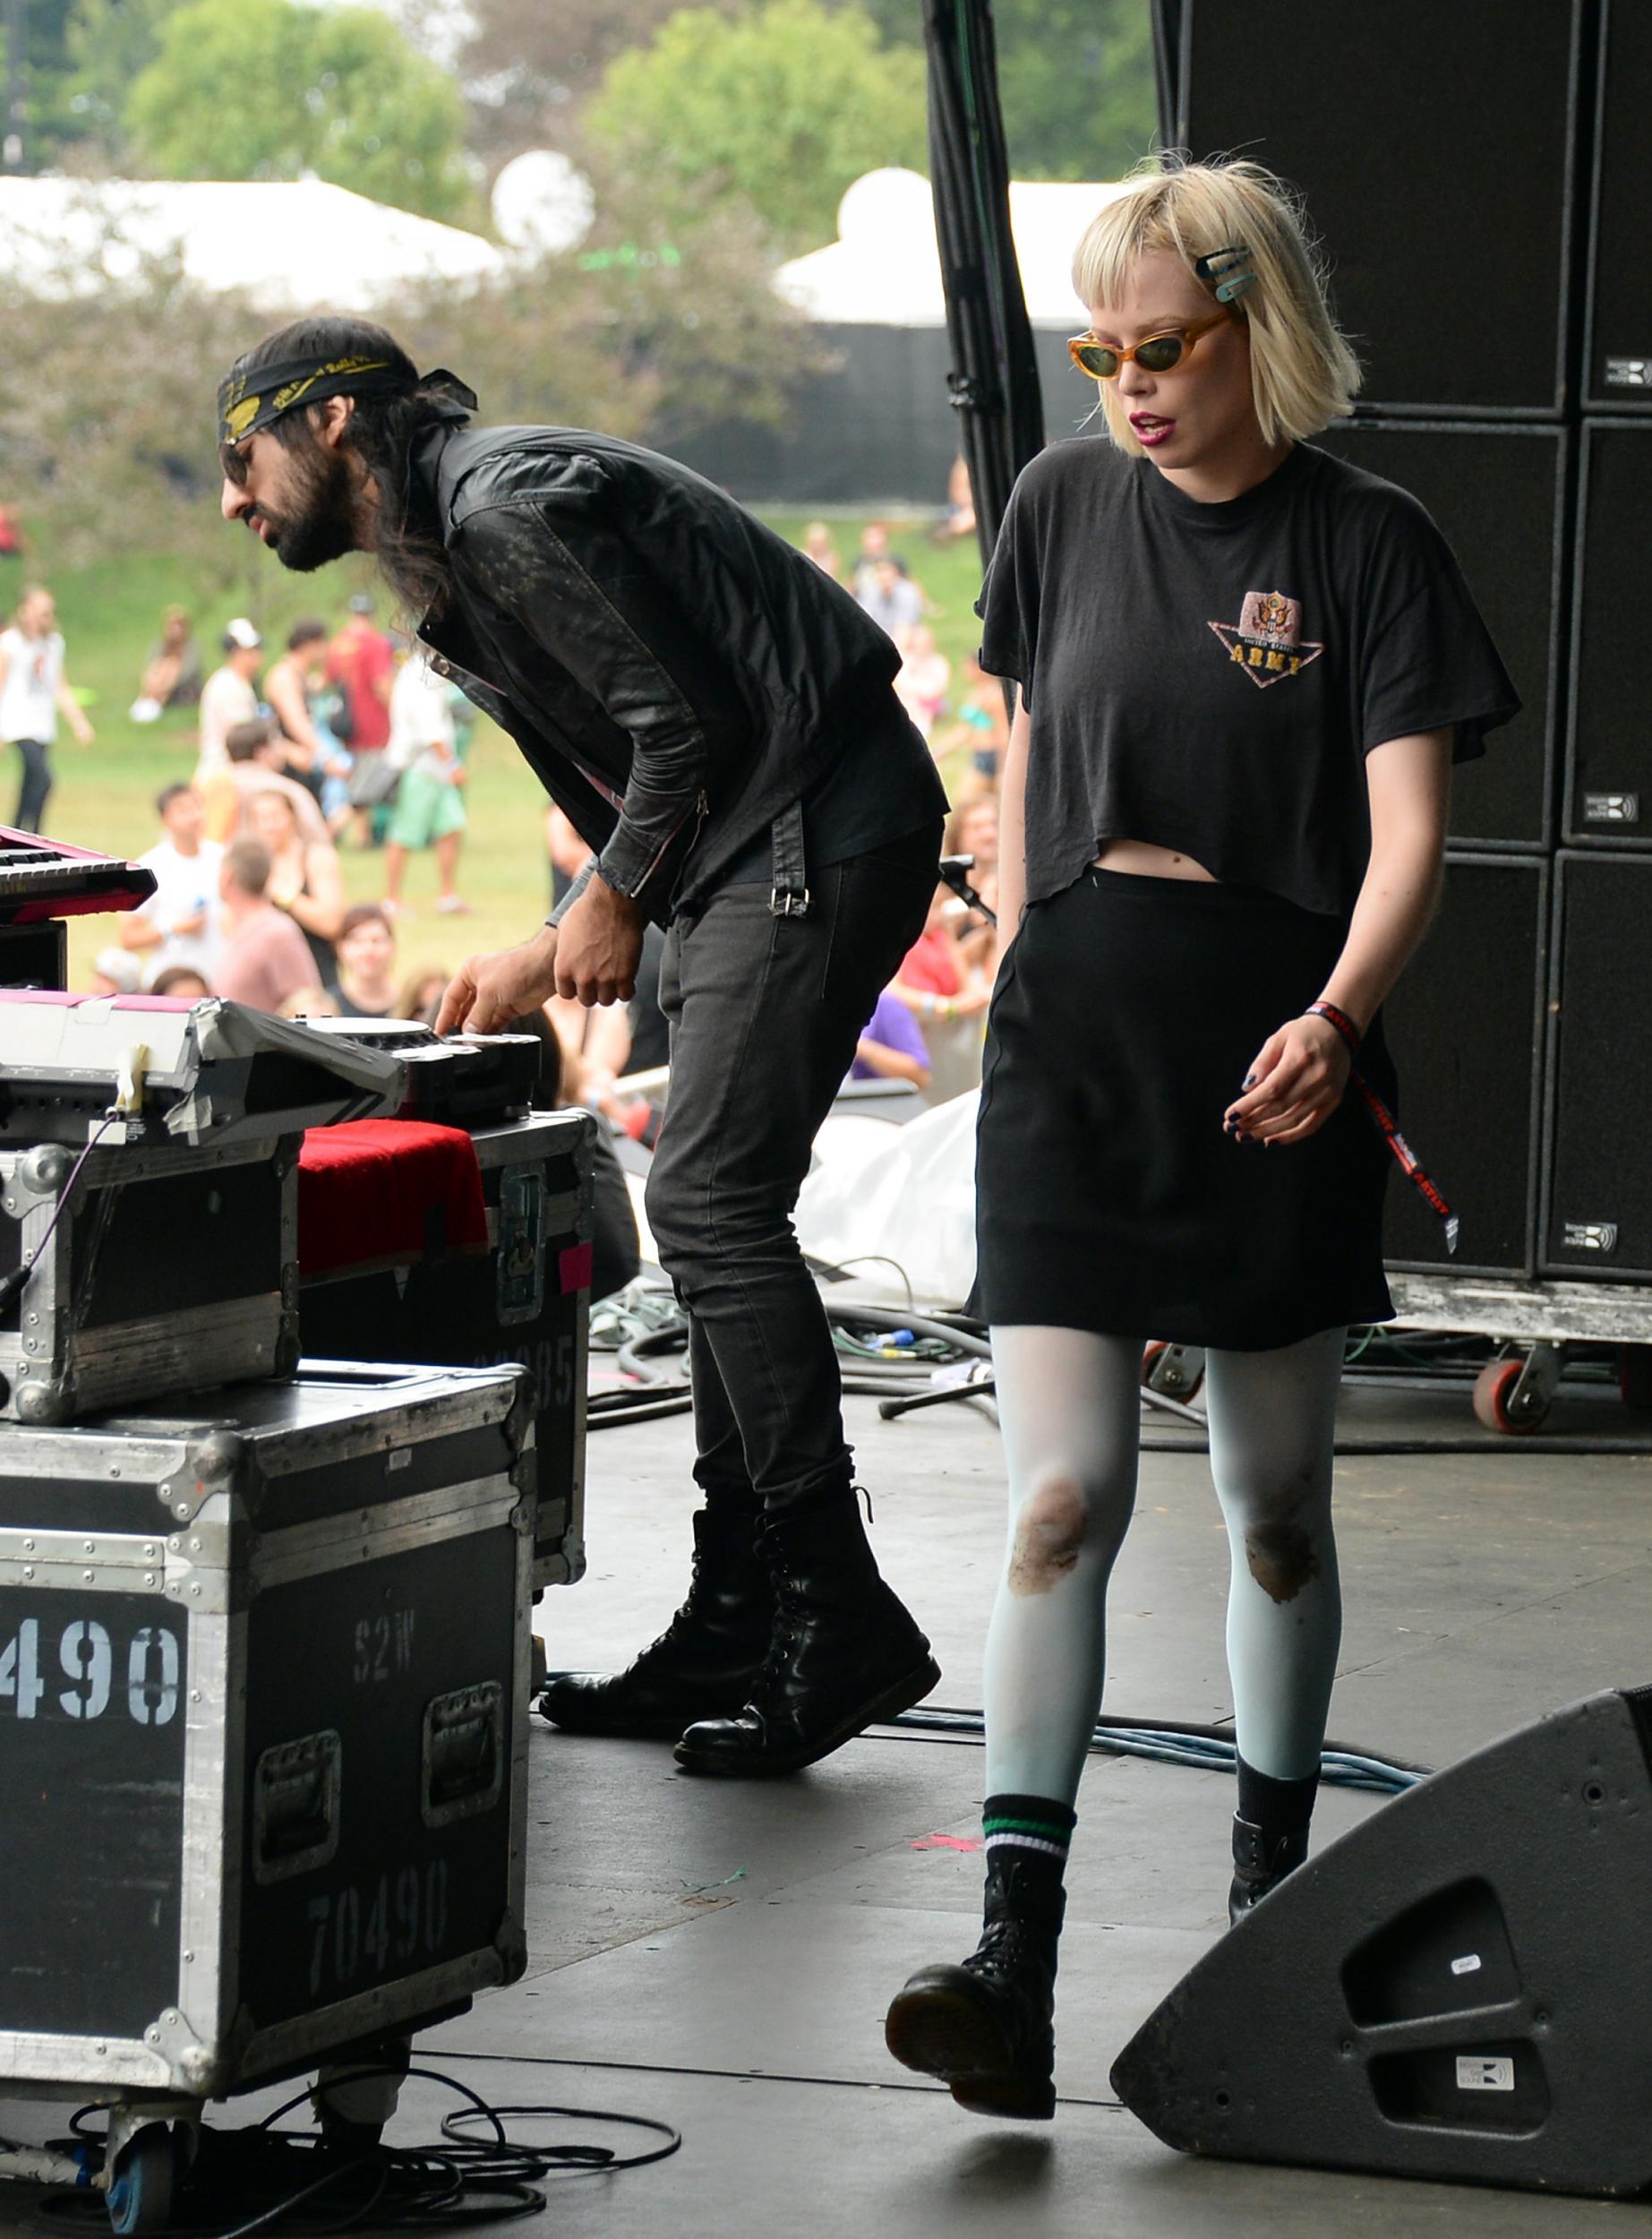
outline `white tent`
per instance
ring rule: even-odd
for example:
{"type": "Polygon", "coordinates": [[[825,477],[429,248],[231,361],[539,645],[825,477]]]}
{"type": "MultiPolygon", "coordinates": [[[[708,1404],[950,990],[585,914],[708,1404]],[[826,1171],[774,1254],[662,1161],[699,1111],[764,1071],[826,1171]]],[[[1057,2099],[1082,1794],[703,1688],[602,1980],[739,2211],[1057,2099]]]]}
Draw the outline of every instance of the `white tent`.
{"type": "MultiPolygon", "coordinates": [[[[840,202],[837,241],[782,266],[775,283],[811,320],[830,324],[938,328],[945,324],[945,307],[929,184],[919,173],[886,167],[867,174],[852,184],[840,202]]],[[[1074,332],[1085,315],[1073,291],[1069,270],[1073,251],[1088,221],[1117,188],[1110,184],[1013,181],[1009,188],[1011,225],[1030,315],[1035,326],[1074,332]]]]}
{"type": "Polygon", "coordinates": [[[301,309],[335,305],[364,306],[414,284],[469,281],[500,270],[502,252],[481,236],[373,201],[326,182],[139,182],[0,176],[0,284],[88,292],[135,273],[147,259],[179,255],[189,279],[211,291],[244,287],[263,300],[301,309]]]}

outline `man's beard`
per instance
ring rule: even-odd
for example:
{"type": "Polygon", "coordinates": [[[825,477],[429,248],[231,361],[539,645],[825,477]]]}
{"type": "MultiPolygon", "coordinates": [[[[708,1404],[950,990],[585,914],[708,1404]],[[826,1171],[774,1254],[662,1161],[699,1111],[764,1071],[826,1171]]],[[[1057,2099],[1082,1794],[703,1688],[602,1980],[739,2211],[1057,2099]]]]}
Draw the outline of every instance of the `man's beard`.
{"type": "Polygon", "coordinates": [[[314,452],[296,451],[289,454],[295,485],[289,510],[278,514],[261,507],[272,549],[287,570],[310,573],[357,548],[355,483],[347,461],[340,452],[318,449],[314,452]]]}

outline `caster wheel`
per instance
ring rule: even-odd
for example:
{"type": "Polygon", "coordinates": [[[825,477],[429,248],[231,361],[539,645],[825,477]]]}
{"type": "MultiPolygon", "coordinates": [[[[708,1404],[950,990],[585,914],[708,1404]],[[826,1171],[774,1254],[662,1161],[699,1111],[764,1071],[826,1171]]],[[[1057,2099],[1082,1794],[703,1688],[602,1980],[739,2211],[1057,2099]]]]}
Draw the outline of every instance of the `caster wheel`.
{"type": "Polygon", "coordinates": [[[1620,1394],[1624,1405],[1637,1412],[1652,1412],[1652,1344],[1624,1344],[1618,1350],[1617,1370],[1620,1394]]]}
{"type": "Polygon", "coordinates": [[[107,2194],[110,2224],[115,2233],[124,2235],[162,2232],[169,2226],[180,2170],[180,2144],[169,2124],[156,2122],[137,2132],[119,2154],[107,2194]]]}
{"type": "Polygon", "coordinates": [[[1480,1372],[1474,1385],[1472,1404],[1476,1418],[1485,1428],[1507,1435],[1528,1435],[1539,1429],[1550,1411],[1547,1395],[1533,1390],[1516,1398],[1515,1388],[1521,1377],[1525,1364],[1518,1359],[1503,1359],[1488,1363],[1480,1372]]]}

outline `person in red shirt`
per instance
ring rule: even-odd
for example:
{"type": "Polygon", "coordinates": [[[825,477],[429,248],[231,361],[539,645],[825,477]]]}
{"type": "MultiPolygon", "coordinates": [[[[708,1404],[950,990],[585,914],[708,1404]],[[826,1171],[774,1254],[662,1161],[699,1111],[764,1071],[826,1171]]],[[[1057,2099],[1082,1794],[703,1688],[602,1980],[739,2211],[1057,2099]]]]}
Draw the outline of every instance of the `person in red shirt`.
{"type": "Polygon", "coordinates": [[[373,602],[366,594],[358,594],[349,600],[350,617],[333,639],[328,656],[326,677],[342,689],[347,703],[350,730],[349,747],[357,755],[383,750],[389,737],[389,697],[394,676],[394,652],[390,639],[372,624],[373,602]]]}

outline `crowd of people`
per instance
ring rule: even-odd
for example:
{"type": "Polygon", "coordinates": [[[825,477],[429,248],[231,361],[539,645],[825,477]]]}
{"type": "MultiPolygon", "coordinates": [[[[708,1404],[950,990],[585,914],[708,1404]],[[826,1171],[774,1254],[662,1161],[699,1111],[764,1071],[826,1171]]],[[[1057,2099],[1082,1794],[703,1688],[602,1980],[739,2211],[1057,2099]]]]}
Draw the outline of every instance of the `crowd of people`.
{"type": "MultiPolygon", "coordinates": [[[[168,605],[141,670],[130,718],[141,725],[185,713],[195,727],[195,766],[157,796],[158,836],[139,859],[157,875],[156,895],[120,922],[117,939],[96,957],[96,991],[226,997],[279,1014],[434,1018],[448,972],[433,959],[406,969],[398,955],[409,856],[427,850],[434,861],[437,913],[455,916],[467,908],[458,890],[471,708],[417,651],[376,625],[372,598],[358,593],[337,630],[317,616],[296,622],[276,648],[244,616],[227,624],[210,667],[186,608],[168,605]],[[377,850],[383,878],[377,899],[347,907],[340,849],[377,850]]],[[[982,910],[938,887],[923,933],[879,1000],[859,1043],[852,1076],[903,1082],[935,1102],[976,1082],[994,959],[998,768],[1008,734],[1003,688],[968,659],[959,688],[934,636],[929,596],[883,520],[872,520],[846,568],[826,521],[809,524],[804,549],[901,648],[898,698],[946,772],[954,806],[946,850],[966,858],[982,910]]],[[[69,680],[50,592],[26,589],[0,642],[0,742],[18,747],[22,765],[18,827],[38,832],[52,783],[52,751],[60,718],[86,743],[94,734],[69,680]]],[[[554,999],[545,1007],[561,1051],[564,1084],[616,1123],[645,1136],[658,1124],[658,1092],[633,1094],[618,1084],[665,1065],[668,1033],[657,1002],[657,935],[629,1006],[597,1013],[554,999]]],[[[588,853],[562,812],[550,811],[544,829],[552,900],[565,895],[588,853]]],[[[935,535],[956,535],[954,505],[935,535]]]]}

